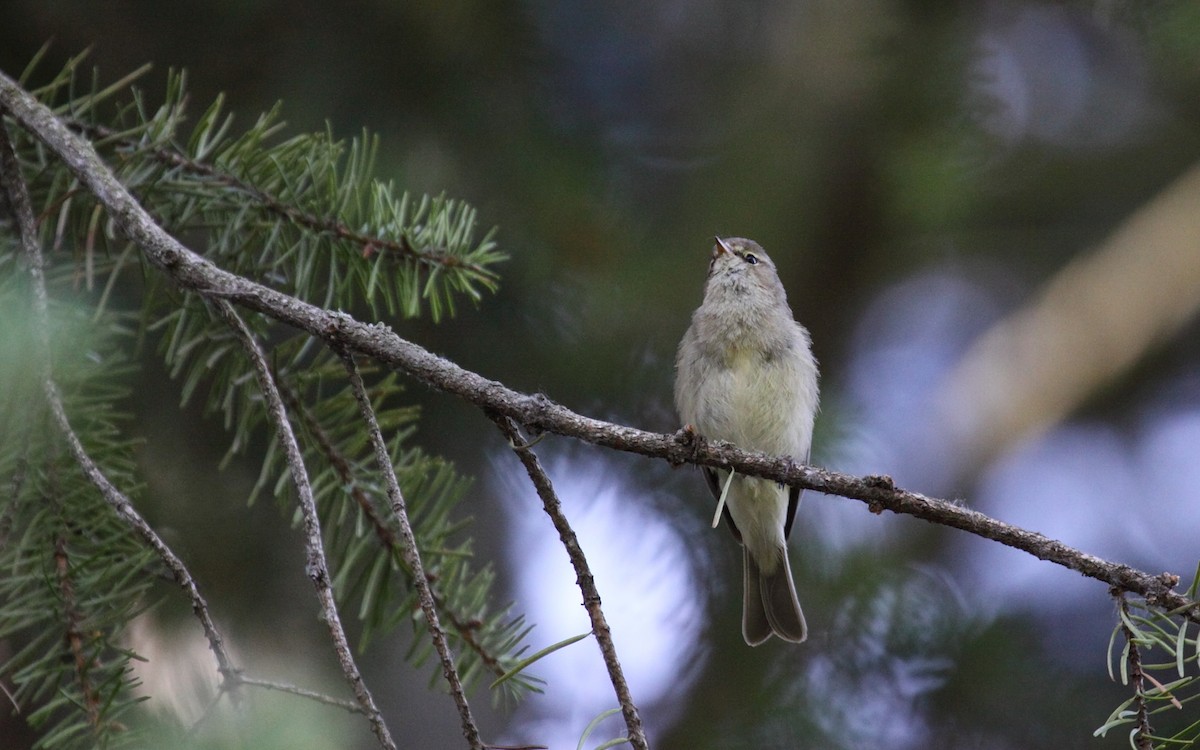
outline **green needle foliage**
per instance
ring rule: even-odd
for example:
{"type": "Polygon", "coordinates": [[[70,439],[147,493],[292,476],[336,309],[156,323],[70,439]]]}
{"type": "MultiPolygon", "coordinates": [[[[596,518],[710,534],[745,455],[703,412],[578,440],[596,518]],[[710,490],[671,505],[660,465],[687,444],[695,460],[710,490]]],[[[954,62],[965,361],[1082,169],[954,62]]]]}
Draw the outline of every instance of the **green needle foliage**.
{"type": "MultiPolygon", "coordinates": [[[[35,93],[75,131],[89,138],[120,179],[167,231],[224,269],[321,306],[373,316],[451,316],[463,298],[474,304],[496,287],[499,254],[491,232],[479,235],[474,208],[446,197],[413,197],[373,175],[377,141],[369,135],[343,142],[328,132],[284,137],[277,106],[239,134],[219,99],[187,126],[185,76],[171,73],[162,102],[154,105],[131,84],[143,70],[110,85],[82,75],[78,58],[35,93]]],[[[131,618],[153,604],[150,587],[162,566],[105,502],[76,464],[48,413],[40,369],[28,363],[30,288],[14,221],[0,209],[0,311],[5,317],[2,401],[6,425],[0,447],[0,636],[15,645],[0,672],[18,686],[15,697],[46,747],[114,746],[132,736],[123,717],[135,703],[129,660],[135,657],[120,640],[131,618]]],[[[229,456],[254,450],[264,456],[256,495],[268,491],[286,508],[292,495],[288,469],[270,428],[251,365],[236,337],[200,297],[171,288],[116,231],[103,209],[62,164],[23,131],[8,128],[35,206],[55,319],[70,321],[51,331],[53,376],[65,393],[71,425],[108,479],[137,504],[140,495],[131,437],[115,411],[128,398],[129,360],[156,347],[180,388],[181,402],[198,397],[229,431],[229,456]]],[[[433,653],[380,474],[342,360],[318,342],[259,316],[243,316],[268,356],[303,452],[320,514],[339,607],[360,619],[358,649],[407,622],[416,634],[409,657],[419,665],[433,653]]],[[[464,683],[503,676],[520,662],[528,626],[492,601],[493,570],[474,561],[467,524],[456,509],[471,485],[446,462],[409,444],[416,417],[394,375],[359,363],[410,513],[426,571],[464,683]]],[[[503,682],[503,697],[537,689],[537,679],[520,676],[503,682]]]]}
{"type": "MultiPolygon", "coordinates": [[[[1196,747],[1200,742],[1200,721],[1195,720],[1195,702],[1200,696],[1200,630],[1195,621],[1195,607],[1189,607],[1187,611],[1164,612],[1140,600],[1122,596],[1118,596],[1118,617],[1109,644],[1108,664],[1110,677],[1131,688],[1132,695],[1115,708],[1103,725],[1094,731],[1096,736],[1104,736],[1111,730],[1128,731],[1130,744],[1136,750],[1150,750],[1154,748],[1196,747]]],[[[1200,582],[1200,567],[1187,593],[1188,599],[1195,600],[1200,582]]]]}
{"type": "MultiPolygon", "coordinates": [[[[27,712],[26,720],[41,733],[37,747],[121,747],[131,738],[122,722],[137,700],[131,692],[130,660],[135,656],[121,640],[127,623],[150,604],[149,593],[158,569],[154,556],[108,506],[74,461],[58,434],[46,405],[39,368],[30,364],[29,352],[36,348],[29,322],[29,289],[14,267],[13,246],[5,237],[0,264],[0,315],[6,323],[0,338],[0,411],[5,415],[0,450],[0,639],[12,649],[0,667],[0,677],[17,686],[12,699],[27,712]]],[[[57,345],[52,354],[64,401],[86,449],[114,481],[135,497],[138,492],[132,441],[123,435],[122,417],[114,407],[130,395],[121,382],[131,371],[122,351],[116,315],[99,325],[90,322],[85,309],[53,305],[51,310],[57,345]]]]}

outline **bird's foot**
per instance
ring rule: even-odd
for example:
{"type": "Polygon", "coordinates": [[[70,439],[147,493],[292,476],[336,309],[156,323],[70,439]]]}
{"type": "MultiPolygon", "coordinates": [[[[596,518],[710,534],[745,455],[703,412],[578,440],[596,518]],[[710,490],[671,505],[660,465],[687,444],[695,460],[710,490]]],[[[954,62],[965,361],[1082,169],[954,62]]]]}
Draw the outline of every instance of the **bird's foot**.
{"type": "Polygon", "coordinates": [[[670,459],[673,466],[679,466],[695,459],[705,440],[703,436],[698,433],[693,425],[689,423],[684,425],[681,429],[674,433],[674,441],[684,450],[670,459]]]}

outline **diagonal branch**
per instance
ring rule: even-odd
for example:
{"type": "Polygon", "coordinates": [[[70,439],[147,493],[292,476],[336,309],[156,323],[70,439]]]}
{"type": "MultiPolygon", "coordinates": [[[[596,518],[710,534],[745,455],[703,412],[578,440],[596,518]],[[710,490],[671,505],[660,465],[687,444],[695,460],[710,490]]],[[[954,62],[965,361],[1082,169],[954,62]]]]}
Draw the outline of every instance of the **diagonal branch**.
{"type": "Polygon", "coordinates": [[[368,719],[381,746],[387,750],[395,750],[396,746],[386,724],[369,691],[356,664],[337,609],[328,566],[324,551],[320,520],[299,445],[292,430],[286,410],[271,374],[267,361],[252,333],[228,302],[221,300],[214,305],[221,317],[239,338],[254,368],[260,389],[267,403],[268,412],[286,456],[288,465],[299,499],[304,525],[307,558],[305,569],[316,590],[319,604],[344,675],[368,719]]]}
{"type": "Polygon", "coordinates": [[[115,486],[92,459],[71,426],[58,386],[54,380],[50,354],[48,298],[44,274],[44,258],[37,236],[31,201],[5,125],[0,120],[0,176],[6,200],[17,225],[32,281],[37,356],[42,372],[43,390],[56,424],[77,464],[115,512],[158,556],[191,601],[194,614],[200,622],[217,663],[218,669],[227,688],[234,690],[238,673],[224,645],[224,639],[212,618],[207,604],[194,579],[182,561],[137,511],[128,497],[115,486]]]}
{"type": "Polygon", "coordinates": [[[464,736],[472,750],[483,750],[484,746],[470,709],[445,633],[438,616],[432,591],[427,579],[405,503],[384,439],[357,366],[351,354],[343,350],[338,353],[343,359],[354,395],[367,428],[379,471],[385,476],[388,496],[400,531],[400,553],[411,571],[413,583],[435,648],[442,663],[443,672],[460,715],[464,736]]]}
{"type": "MultiPolygon", "coordinates": [[[[317,448],[337,474],[342,484],[363,513],[373,529],[381,547],[389,553],[401,550],[401,543],[396,533],[385,521],[354,475],[350,463],[333,442],[311,408],[292,390],[284,382],[276,381],[287,407],[296,417],[304,432],[311,436],[317,448]]],[[[474,625],[451,607],[444,594],[440,593],[434,580],[426,575],[433,600],[455,633],[494,675],[500,677],[507,673],[496,654],[492,653],[476,635],[474,625]]]]}
{"type": "Polygon", "coordinates": [[[628,741],[635,750],[647,750],[648,745],[638,710],[629,690],[601,604],[601,600],[584,553],[564,513],[551,481],[530,446],[524,440],[512,420],[501,416],[492,417],[525,468],[567,552],[576,574],[576,580],[592,625],[592,631],[599,646],[629,732],[628,741]]]}
{"type": "Polygon", "coordinates": [[[458,396],[488,412],[504,416],[534,431],[549,431],[601,446],[682,463],[731,468],[745,474],[862,501],[874,512],[888,510],[966,531],[1020,550],[1145,598],[1148,604],[1165,610],[1186,609],[1189,617],[1200,623],[1200,607],[1173,590],[1179,577],[1166,573],[1155,575],[1090,555],[1038,533],[1015,527],[959,505],[896,488],[888,477],[857,477],[794,463],[790,458],[745,452],[729,444],[697,441],[684,434],[658,434],[582,416],[540,395],[524,394],[463,368],[399,337],[384,325],[363,323],[346,314],[323,309],[225,271],[191,251],[160,228],[103,163],[90,144],[73,134],[44,106],[0,72],[0,105],[59,157],[109,211],[119,229],[178,286],[210,298],[228,299],[358,354],[368,356],[404,372],[428,386],[458,396]]]}

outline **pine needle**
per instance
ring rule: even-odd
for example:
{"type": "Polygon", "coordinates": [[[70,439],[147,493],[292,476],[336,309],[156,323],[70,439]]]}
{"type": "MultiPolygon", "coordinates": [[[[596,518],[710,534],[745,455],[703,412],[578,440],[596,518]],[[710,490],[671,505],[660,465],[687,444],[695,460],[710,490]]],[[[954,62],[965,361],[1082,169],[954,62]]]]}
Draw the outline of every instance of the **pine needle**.
{"type": "Polygon", "coordinates": [[[711,526],[714,529],[718,527],[726,501],[729,490],[736,471],[731,469],[729,474],[725,482],[721,493],[719,497],[718,502],[711,526]]]}

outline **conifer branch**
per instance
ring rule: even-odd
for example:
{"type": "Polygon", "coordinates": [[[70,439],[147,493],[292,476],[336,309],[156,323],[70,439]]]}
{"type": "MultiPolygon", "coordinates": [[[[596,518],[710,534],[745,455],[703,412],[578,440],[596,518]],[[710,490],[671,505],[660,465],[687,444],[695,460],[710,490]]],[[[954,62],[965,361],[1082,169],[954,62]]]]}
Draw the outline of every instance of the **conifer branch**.
{"type": "Polygon", "coordinates": [[[462,685],[444,630],[440,622],[429,582],[422,562],[404,498],[381,431],[361,376],[352,355],[344,351],[339,352],[345,365],[350,383],[373,447],[377,468],[385,477],[388,497],[399,528],[400,540],[399,550],[403,560],[412,573],[412,582],[418,594],[418,600],[436,651],[442,664],[443,673],[460,716],[464,737],[472,750],[483,750],[483,744],[462,685]]]}
{"type": "Polygon", "coordinates": [[[1146,675],[1143,670],[1140,649],[1134,633],[1127,623],[1130,617],[1129,607],[1124,594],[1118,591],[1116,597],[1120,616],[1122,620],[1121,631],[1127,645],[1129,677],[1134,693],[1133,703],[1136,711],[1134,733],[1131,740],[1137,750],[1154,750],[1152,730],[1149,720],[1149,711],[1146,698],[1146,675]]]}
{"type": "Polygon", "coordinates": [[[544,510],[551,520],[569,557],[576,574],[576,582],[582,595],[583,603],[592,625],[592,632],[598,644],[629,733],[627,740],[635,750],[648,750],[648,744],[637,707],[634,702],[624,675],[601,604],[601,599],[585,555],[571,526],[565,515],[552,483],[529,444],[525,441],[511,419],[498,415],[490,415],[521,462],[543,503],[544,510]]]}
{"type": "Polygon", "coordinates": [[[44,273],[44,258],[37,236],[31,201],[6,127],[0,119],[0,176],[6,200],[17,225],[32,282],[36,342],[38,350],[35,354],[41,373],[43,391],[57,426],[77,464],[113,510],[156,554],[191,601],[193,612],[200,622],[217,663],[218,671],[228,685],[238,672],[224,645],[224,638],[214,622],[207,604],[190,572],[182,561],[137,511],[128,497],[115,486],[93,460],[72,428],[57,385],[54,379],[50,354],[48,297],[44,273]]]}
{"type": "Polygon", "coordinates": [[[277,439],[285,451],[287,463],[299,500],[305,534],[306,556],[305,571],[316,590],[322,616],[329,630],[336,655],[345,677],[367,717],[380,744],[386,750],[395,750],[396,746],[356,663],[337,608],[327,561],[325,556],[321,526],[307,471],[299,445],[292,430],[286,409],[270,371],[266,358],[253,334],[228,302],[219,299],[215,304],[218,314],[236,334],[253,366],[277,439]]]}
{"type": "MultiPolygon", "coordinates": [[[[333,442],[311,410],[293,390],[279,382],[280,392],[289,410],[296,416],[306,433],[311,435],[318,449],[337,474],[342,484],[365,516],[381,545],[389,554],[394,551],[403,553],[401,542],[394,531],[385,521],[355,476],[350,463],[333,442]]],[[[477,622],[463,619],[461,613],[455,611],[437,587],[432,575],[426,572],[424,576],[437,609],[443,614],[455,633],[480,660],[486,668],[498,677],[503,676],[507,671],[497,655],[491,652],[476,636],[477,622]]],[[[417,581],[409,580],[415,587],[417,581]]]]}
{"type": "MultiPolygon", "coordinates": [[[[491,282],[498,281],[498,274],[486,266],[468,261],[453,254],[446,248],[432,248],[418,249],[405,237],[393,238],[354,230],[334,216],[319,216],[282,200],[271,192],[253,185],[229,172],[207,162],[194,159],[174,149],[159,145],[148,151],[153,159],[166,166],[180,169],[193,175],[205,178],[208,183],[229,188],[249,197],[269,212],[290,222],[318,233],[324,233],[358,246],[365,257],[381,253],[391,253],[403,258],[408,258],[425,266],[465,270],[491,282]]],[[[142,148],[142,144],[131,138],[124,137],[115,129],[96,124],[90,124],[75,120],[66,120],[67,124],[92,139],[110,139],[118,145],[132,150],[142,148]]]]}
{"type": "Polygon", "coordinates": [[[85,651],[84,636],[80,626],[85,617],[77,605],[69,555],[65,538],[60,532],[54,540],[54,564],[59,597],[63,608],[65,641],[74,668],[75,678],[83,699],[83,708],[89,726],[93,733],[97,733],[100,726],[100,696],[89,676],[91,661],[85,651]]]}
{"type": "Polygon", "coordinates": [[[398,548],[398,541],[392,529],[385,523],[378,510],[354,475],[350,462],[337,447],[317,418],[294,390],[276,376],[277,387],[286,407],[296,417],[304,432],[311,436],[321,454],[337,474],[339,479],[370,524],[381,544],[387,548],[398,548]]]}

